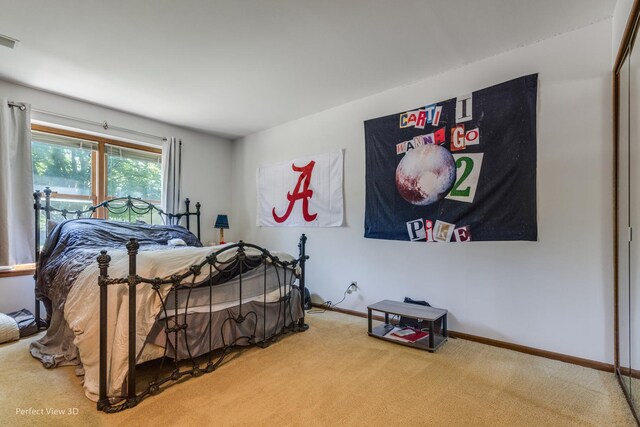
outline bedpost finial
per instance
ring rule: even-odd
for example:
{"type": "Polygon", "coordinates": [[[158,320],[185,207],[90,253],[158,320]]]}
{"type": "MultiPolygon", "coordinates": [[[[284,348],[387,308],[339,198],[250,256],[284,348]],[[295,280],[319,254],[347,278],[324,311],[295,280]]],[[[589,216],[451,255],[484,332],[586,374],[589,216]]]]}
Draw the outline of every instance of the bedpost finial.
{"type": "Polygon", "coordinates": [[[129,255],[131,255],[136,254],[138,249],[139,249],[139,244],[136,238],[131,238],[127,244],[126,247],[129,255]]]}
{"type": "Polygon", "coordinates": [[[99,268],[103,269],[108,267],[111,260],[111,257],[108,255],[106,250],[102,250],[97,258],[98,264],[99,264],[99,268]]]}
{"type": "Polygon", "coordinates": [[[38,190],[37,190],[33,193],[34,201],[34,210],[36,210],[36,213],[39,214],[39,212],[41,204],[41,192],[38,190]]]}
{"type": "Polygon", "coordinates": [[[198,201],[195,206],[196,206],[196,210],[199,211],[200,211],[201,205],[200,201],[199,203],[198,201]]]}
{"type": "Polygon", "coordinates": [[[52,191],[49,186],[46,186],[44,191],[45,195],[49,196],[52,192],[52,191]]]}

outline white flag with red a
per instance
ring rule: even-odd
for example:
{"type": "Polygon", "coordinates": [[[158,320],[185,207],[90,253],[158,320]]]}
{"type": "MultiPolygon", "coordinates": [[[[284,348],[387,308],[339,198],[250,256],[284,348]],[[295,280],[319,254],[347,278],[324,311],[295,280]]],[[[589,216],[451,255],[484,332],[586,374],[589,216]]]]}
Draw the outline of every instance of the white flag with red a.
{"type": "Polygon", "coordinates": [[[259,166],[257,173],[258,214],[257,221],[258,226],[330,227],[341,226],[343,222],[343,154],[341,150],[334,152],[300,158],[290,161],[276,164],[259,166]]]}

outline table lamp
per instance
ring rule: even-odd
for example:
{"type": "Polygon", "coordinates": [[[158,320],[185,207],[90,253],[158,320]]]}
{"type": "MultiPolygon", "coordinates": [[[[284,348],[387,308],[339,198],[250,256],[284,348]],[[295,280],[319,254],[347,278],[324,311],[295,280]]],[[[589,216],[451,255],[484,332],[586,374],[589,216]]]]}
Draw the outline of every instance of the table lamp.
{"type": "Polygon", "coordinates": [[[214,228],[216,228],[220,229],[220,239],[219,243],[224,245],[224,235],[223,230],[229,228],[228,218],[227,215],[217,215],[217,216],[214,228]]]}

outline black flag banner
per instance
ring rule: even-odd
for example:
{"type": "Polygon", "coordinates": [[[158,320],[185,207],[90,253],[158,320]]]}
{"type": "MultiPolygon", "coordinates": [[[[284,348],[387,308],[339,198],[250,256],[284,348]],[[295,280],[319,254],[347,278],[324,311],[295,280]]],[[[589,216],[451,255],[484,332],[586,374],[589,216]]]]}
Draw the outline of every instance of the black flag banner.
{"type": "Polygon", "coordinates": [[[397,114],[365,121],[366,185],[365,238],[435,242],[537,240],[536,199],[536,107],[538,74],[532,74],[464,95],[397,114]]]}

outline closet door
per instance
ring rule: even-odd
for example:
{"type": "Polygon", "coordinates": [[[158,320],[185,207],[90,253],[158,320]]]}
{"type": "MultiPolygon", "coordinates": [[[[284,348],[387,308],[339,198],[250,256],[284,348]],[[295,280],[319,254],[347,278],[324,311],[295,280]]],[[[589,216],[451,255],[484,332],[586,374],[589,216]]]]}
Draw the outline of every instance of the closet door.
{"type": "Polygon", "coordinates": [[[630,217],[629,213],[630,206],[629,199],[630,195],[629,176],[630,169],[629,140],[629,118],[630,108],[629,104],[630,82],[629,58],[627,58],[620,69],[619,78],[618,148],[618,182],[617,191],[618,207],[617,211],[618,219],[618,319],[619,359],[619,371],[622,382],[627,391],[631,392],[630,361],[631,352],[630,341],[630,262],[630,217]]]}
{"type": "Polygon", "coordinates": [[[629,351],[630,373],[630,394],[636,408],[640,408],[640,376],[636,375],[640,372],[640,267],[640,117],[640,47],[631,50],[629,61],[629,112],[628,116],[629,142],[629,223],[631,230],[631,236],[629,248],[629,316],[630,322],[629,327],[630,347],[629,351]]]}

